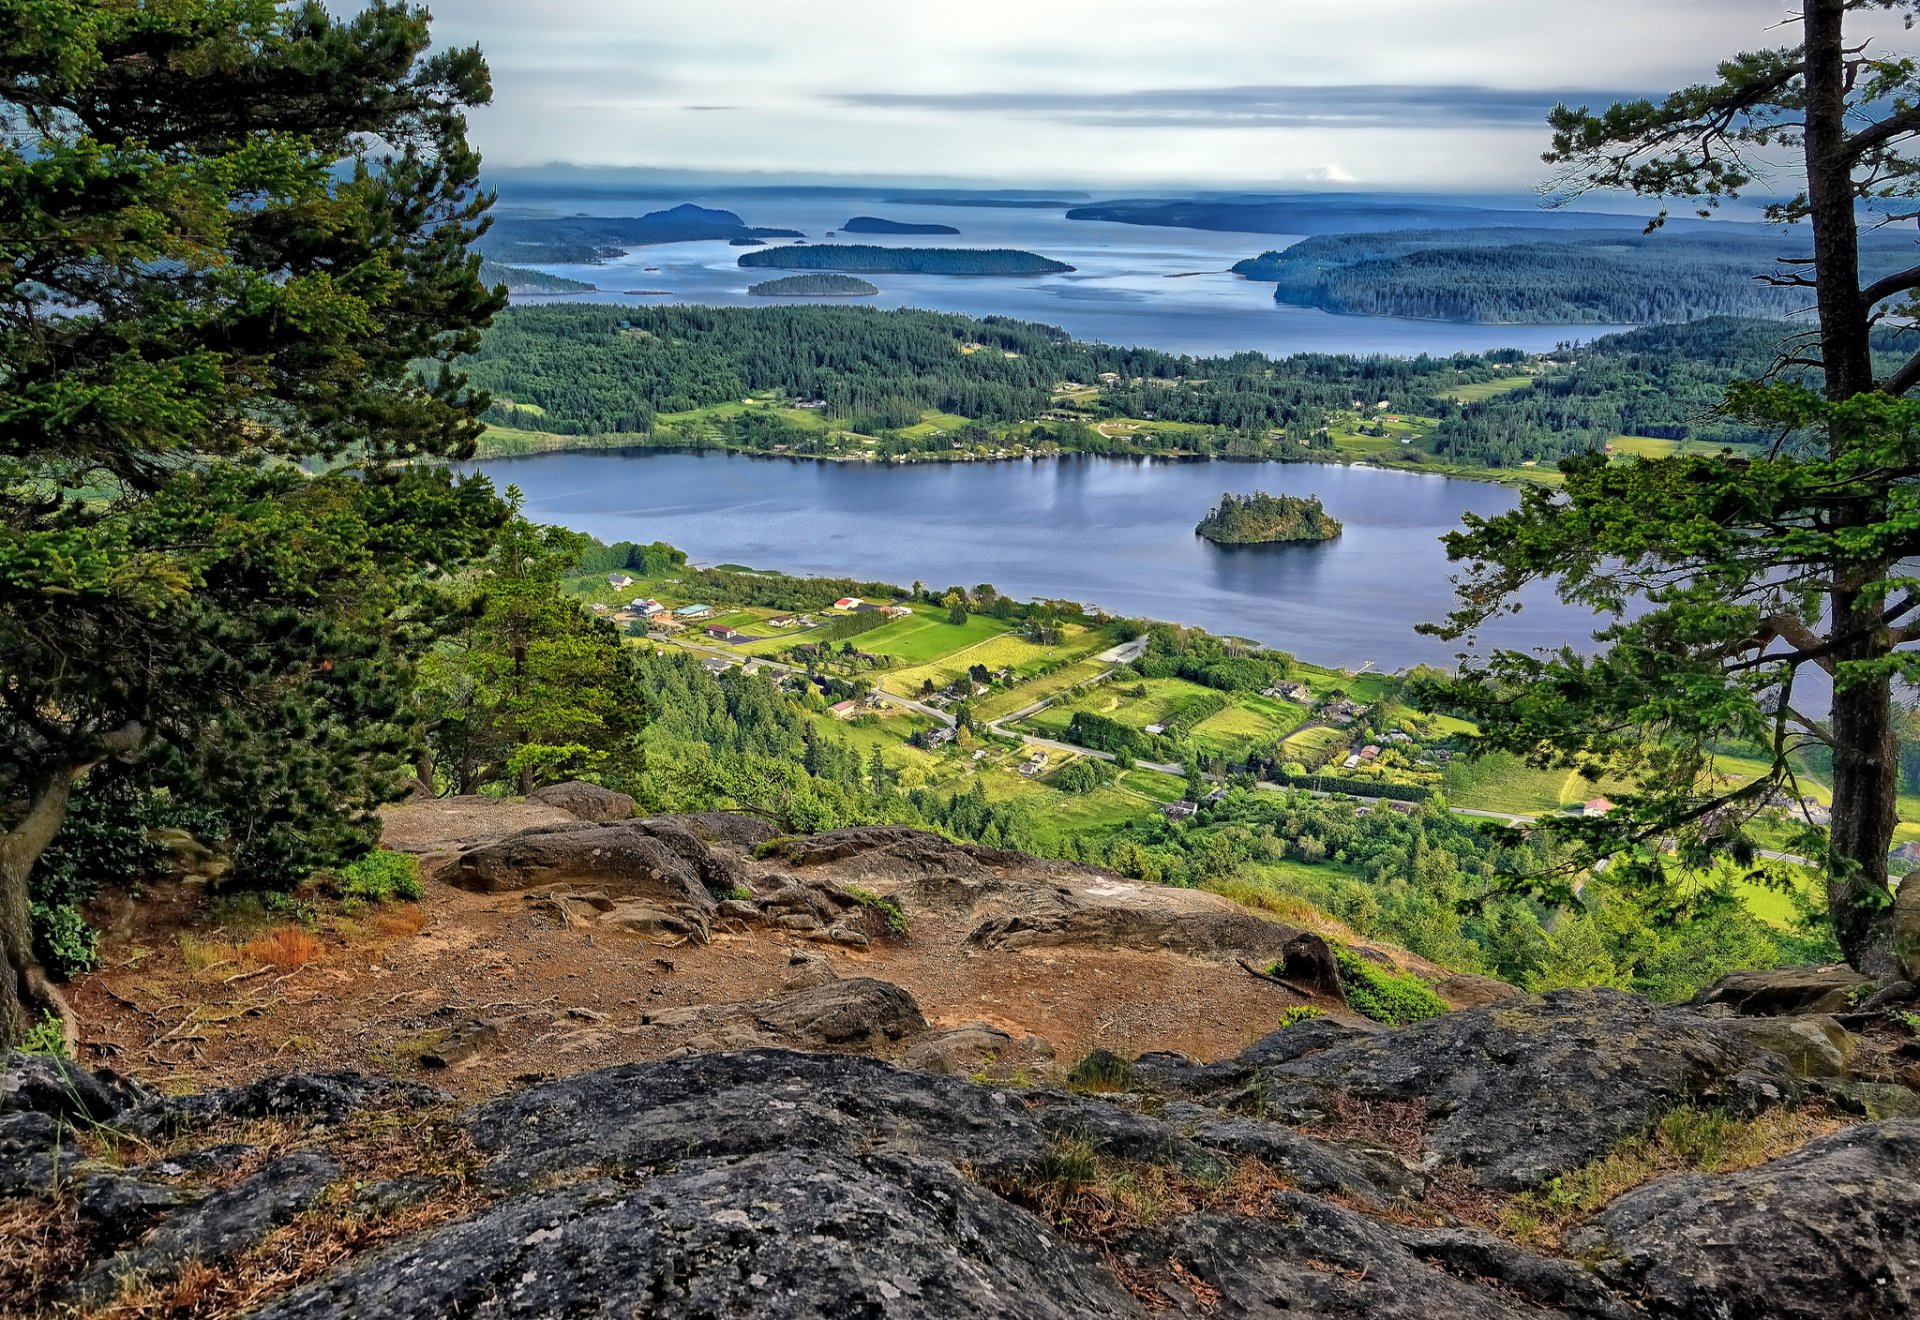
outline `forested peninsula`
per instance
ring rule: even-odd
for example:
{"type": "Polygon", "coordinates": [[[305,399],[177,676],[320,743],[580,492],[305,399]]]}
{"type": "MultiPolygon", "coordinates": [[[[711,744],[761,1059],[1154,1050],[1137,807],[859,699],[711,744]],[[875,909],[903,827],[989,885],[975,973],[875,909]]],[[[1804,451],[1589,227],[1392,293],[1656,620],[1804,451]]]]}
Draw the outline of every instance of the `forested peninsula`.
{"type": "Polygon", "coordinates": [[[1344,529],[1341,523],[1327,512],[1318,497],[1274,496],[1259,492],[1244,496],[1224,492],[1220,501],[1195,528],[1196,534],[1219,545],[1246,545],[1322,541],[1338,538],[1344,529]]]}
{"type": "Polygon", "coordinates": [[[899,273],[968,276],[1000,276],[1068,273],[1075,267],[1028,252],[1009,249],[892,248],[857,244],[823,244],[819,245],[789,245],[748,252],[739,257],[739,266],[802,270],[831,270],[856,273],[899,273]]]}
{"type": "Polygon", "coordinates": [[[841,226],[841,232],[901,235],[957,235],[962,232],[957,228],[943,224],[902,222],[878,217],[861,216],[851,218],[841,226]]]}
{"type": "MultiPolygon", "coordinates": [[[[1767,371],[1779,353],[1782,323],[1722,318],[1639,330],[1538,357],[1510,351],[1445,358],[1364,358],[1319,354],[1197,358],[1144,348],[1076,342],[1057,328],[1010,319],[846,306],[769,306],[754,308],[613,307],[578,304],[515,307],[499,315],[464,368],[493,398],[481,452],[510,453],[617,443],[879,460],[985,458],[1061,452],[1371,462],[1430,472],[1531,480],[1548,478],[1564,456],[1614,448],[1626,453],[1759,445],[1771,439],[1765,428],[1716,411],[1729,383],[1767,371]]],[[[1894,330],[1882,330],[1878,343],[1889,365],[1898,358],[1894,330]]]]}
{"type": "MultiPolygon", "coordinates": [[[[1557,228],[1420,229],[1316,237],[1239,263],[1232,269],[1251,280],[1274,282],[1277,302],[1342,314],[1496,323],[1656,324],[1722,315],[1788,318],[1809,306],[1805,290],[1769,284],[1756,277],[1779,270],[1780,236],[1753,226],[1728,227],[1713,231],[1637,233],[1569,233],[1557,228]]],[[[1904,268],[1911,258],[1908,240],[1869,239],[1863,246],[1862,267],[1871,279],[1904,268]]]]}
{"type": "Polygon", "coordinates": [[[764,297],[863,297],[876,295],[880,292],[876,285],[856,277],[834,273],[819,273],[787,276],[755,284],[748,288],[749,295],[764,297]]]}

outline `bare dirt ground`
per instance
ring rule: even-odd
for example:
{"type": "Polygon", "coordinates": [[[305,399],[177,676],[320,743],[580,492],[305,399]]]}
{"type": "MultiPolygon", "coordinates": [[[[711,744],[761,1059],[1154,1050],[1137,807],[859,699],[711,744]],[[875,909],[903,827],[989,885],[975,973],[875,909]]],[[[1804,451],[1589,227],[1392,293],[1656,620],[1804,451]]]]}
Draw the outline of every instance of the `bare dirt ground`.
{"type": "MultiPolygon", "coordinates": [[[[423,899],[351,918],[326,915],[307,927],[224,913],[194,885],[169,884],[136,908],[109,940],[104,968],[72,986],[86,1059],[182,1087],[225,1083],[271,1072],[341,1068],[421,1077],[462,1095],[487,1095],[533,1077],[661,1058],[684,1046],[690,1030],[648,1023],[665,1009],[738,1003],[779,993],[793,973],[795,956],[826,958],[841,977],[874,977],[908,989],[936,1029],[980,1022],[1051,1041],[1061,1070],[1096,1046],[1129,1057],[1151,1050],[1175,1050],[1206,1061],[1234,1054],[1275,1027],[1280,1011],[1305,999],[1230,965],[1164,953],[1076,946],[1002,951],[966,946],[967,922],[952,915],[915,913],[909,936],[857,951],[762,928],[717,933],[711,943],[662,947],[616,931],[568,926],[555,911],[518,893],[478,895],[427,879],[423,899]],[[427,1034],[475,1018],[495,1024],[499,1037],[472,1058],[438,1071],[421,1067],[419,1041],[427,1034]]],[[[389,844],[435,853],[568,816],[534,804],[455,804],[389,819],[389,844]]]]}

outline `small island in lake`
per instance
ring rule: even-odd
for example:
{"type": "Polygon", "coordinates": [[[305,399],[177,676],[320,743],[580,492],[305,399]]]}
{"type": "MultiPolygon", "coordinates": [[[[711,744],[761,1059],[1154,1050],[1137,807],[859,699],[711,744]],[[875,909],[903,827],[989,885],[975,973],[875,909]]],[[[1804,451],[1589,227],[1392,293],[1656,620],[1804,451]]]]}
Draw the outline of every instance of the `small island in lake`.
{"type": "Polygon", "coordinates": [[[833,270],[852,273],[922,274],[964,276],[992,276],[1067,273],[1076,268],[1029,252],[1006,249],[915,248],[849,244],[793,245],[745,252],[737,261],[741,267],[769,267],[796,270],[833,270]]]}
{"type": "Polygon", "coordinates": [[[881,291],[874,284],[856,277],[834,273],[819,273],[787,276],[751,285],[747,291],[750,295],[773,297],[863,297],[876,295],[881,291]]]}
{"type": "Polygon", "coordinates": [[[917,223],[903,222],[877,217],[859,216],[850,219],[841,228],[843,232],[903,235],[957,235],[962,232],[957,228],[939,223],[917,223]]]}
{"type": "Polygon", "coordinates": [[[728,240],[731,246],[740,247],[756,247],[765,245],[765,240],[751,237],[736,237],[728,240]]]}
{"type": "Polygon", "coordinates": [[[1331,540],[1342,534],[1342,524],[1326,512],[1318,497],[1271,496],[1261,491],[1245,496],[1224,493],[1221,500],[1196,527],[1196,534],[1218,544],[1239,545],[1331,540]]]}

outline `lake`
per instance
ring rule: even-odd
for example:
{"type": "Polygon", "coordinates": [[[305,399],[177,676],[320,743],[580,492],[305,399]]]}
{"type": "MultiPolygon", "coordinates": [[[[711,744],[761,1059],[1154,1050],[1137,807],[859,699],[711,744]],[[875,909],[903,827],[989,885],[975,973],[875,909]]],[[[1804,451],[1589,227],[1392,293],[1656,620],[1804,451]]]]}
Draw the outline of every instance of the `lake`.
{"type": "MultiPolygon", "coordinates": [[[[1515,507],[1516,492],[1498,485],[1363,467],[1237,462],[1189,462],[1080,456],[1017,461],[878,466],[702,453],[601,451],[551,454],[477,464],[501,486],[518,485],[531,520],[563,524],[607,540],[665,541],[687,551],[697,564],[733,563],[800,574],[946,586],[990,583],[1015,598],[1064,597],[1116,613],[1184,623],[1257,640],[1318,664],[1397,670],[1420,662],[1452,667],[1460,645],[1417,635],[1413,625],[1442,618],[1451,606],[1450,567],[1437,540],[1468,512],[1490,515],[1515,507]],[[1335,542],[1290,546],[1220,547],[1195,536],[1193,528],[1222,492],[1318,495],[1346,530],[1335,542]]],[[[1536,589],[1521,613],[1486,633],[1486,644],[1530,648],[1588,641],[1592,619],[1536,589]]]]}
{"type": "MultiPolygon", "coordinates": [[[[843,235],[834,241],[900,246],[1007,247],[1032,251],[1077,267],[1073,273],[1030,277],[868,276],[882,291],[875,297],[830,302],[1014,317],[1063,327],[1077,338],[1209,356],[1252,350],[1278,356],[1301,352],[1413,356],[1512,348],[1540,353],[1568,341],[1587,341],[1628,327],[1587,325],[1483,325],[1338,315],[1275,304],[1272,284],[1251,282],[1229,272],[1232,263],[1297,241],[1297,237],[1144,227],[1108,222],[1068,221],[1061,210],[1012,210],[901,204],[870,198],[712,192],[527,199],[529,203],[564,214],[637,215],[688,200],[737,213],[751,226],[799,229],[814,243],[856,214],[957,227],[960,236],[843,235]]],[[[736,265],[743,249],[714,241],[650,245],[598,266],[542,265],[539,269],[590,282],[602,292],[559,299],[634,304],[768,305],[806,300],[751,298],[746,288],[782,272],[736,265]],[[634,289],[665,290],[665,295],[630,295],[634,289]]]]}

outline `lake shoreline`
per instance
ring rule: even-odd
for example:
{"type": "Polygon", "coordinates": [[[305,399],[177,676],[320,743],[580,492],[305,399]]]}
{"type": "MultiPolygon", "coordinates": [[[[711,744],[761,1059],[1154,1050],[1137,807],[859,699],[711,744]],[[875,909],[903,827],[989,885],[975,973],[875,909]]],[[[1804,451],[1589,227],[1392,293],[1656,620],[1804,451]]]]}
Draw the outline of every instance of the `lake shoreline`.
{"type": "Polygon", "coordinates": [[[1049,459],[1082,458],[1134,459],[1165,463],[1200,463],[1269,464],[1282,467],[1308,465],[1363,469],[1486,483],[1517,490],[1553,483],[1545,474],[1553,469],[1527,469],[1544,475],[1532,476],[1525,473],[1324,454],[1284,458],[1261,456],[1196,455],[1177,451],[1107,454],[1070,450],[1036,450],[1024,453],[964,454],[904,454],[884,458],[869,454],[818,454],[772,453],[717,444],[654,444],[628,436],[555,436],[551,438],[564,443],[534,445],[523,449],[488,449],[483,437],[468,463],[490,462],[568,453],[599,453],[722,454],[752,459],[779,460],[869,468],[1015,463],[1049,459]]]}

